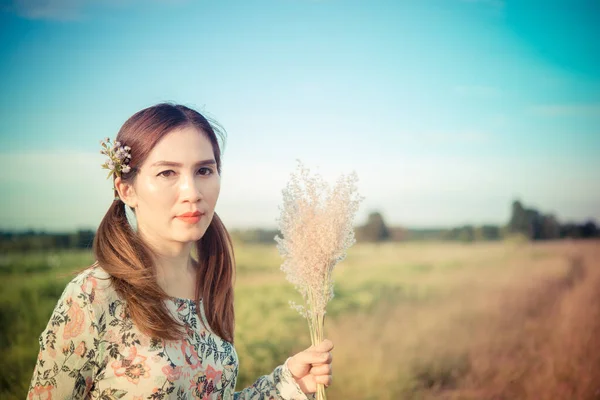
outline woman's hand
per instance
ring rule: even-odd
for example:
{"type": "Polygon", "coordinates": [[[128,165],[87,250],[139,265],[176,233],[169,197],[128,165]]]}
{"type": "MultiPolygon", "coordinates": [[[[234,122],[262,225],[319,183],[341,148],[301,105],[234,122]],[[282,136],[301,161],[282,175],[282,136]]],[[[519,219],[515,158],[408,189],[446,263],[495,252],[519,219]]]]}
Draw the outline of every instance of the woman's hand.
{"type": "Polygon", "coordinates": [[[317,384],[322,384],[326,387],[330,385],[332,381],[332,356],[331,351],[334,346],[330,340],[326,339],[316,346],[312,346],[290,358],[287,363],[288,368],[298,384],[301,390],[305,393],[315,393],[317,389],[317,384]]]}

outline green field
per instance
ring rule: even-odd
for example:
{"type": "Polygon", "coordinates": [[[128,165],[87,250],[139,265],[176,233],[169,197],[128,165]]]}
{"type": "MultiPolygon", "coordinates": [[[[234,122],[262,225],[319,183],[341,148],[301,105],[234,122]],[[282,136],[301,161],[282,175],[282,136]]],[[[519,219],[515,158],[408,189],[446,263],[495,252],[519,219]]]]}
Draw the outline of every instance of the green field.
{"type": "MultiPolygon", "coordinates": [[[[466,399],[526,399],[592,398],[598,375],[600,324],[600,296],[595,289],[600,281],[600,256],[598,242],[564,242],[540,244],[487,243],[483,244],[412,243],[408,244],[355,245],[335,272],[335,298],[329,303],[325,335],[334,341],[334,380],[328,392],[329,399],[425,399],[429,398],[466,399]]],[[[3,255],[0,259],[0,399],[25,399],[38,348],[37,341],[62,290],[74,271],[91,264],[93,260],[90,252],[70,252],[27,255],[3,255]]],[[[236,348],[240,357],[239,389],[260,375],[268,373],[288,356],[308,346],[310,341],[306,323],[288,304],[289,300],[299,301],[299,297],[278,268],[281,261],[274,246],[236,244],[236,348]]]]}

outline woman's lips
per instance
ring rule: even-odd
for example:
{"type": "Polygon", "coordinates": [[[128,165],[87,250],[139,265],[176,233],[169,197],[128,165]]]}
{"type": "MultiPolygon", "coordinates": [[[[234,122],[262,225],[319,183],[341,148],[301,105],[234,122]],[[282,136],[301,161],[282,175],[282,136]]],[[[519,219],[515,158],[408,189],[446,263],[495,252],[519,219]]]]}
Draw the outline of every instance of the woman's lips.
{"type": "Polygon", "coordinates": [[[201,218],[204,214],[201,213],[197,211],[195,212],[190,212],[186,213],[176,216],[176,218],[180,220],[189,224],[196,224],[201,218]]]}

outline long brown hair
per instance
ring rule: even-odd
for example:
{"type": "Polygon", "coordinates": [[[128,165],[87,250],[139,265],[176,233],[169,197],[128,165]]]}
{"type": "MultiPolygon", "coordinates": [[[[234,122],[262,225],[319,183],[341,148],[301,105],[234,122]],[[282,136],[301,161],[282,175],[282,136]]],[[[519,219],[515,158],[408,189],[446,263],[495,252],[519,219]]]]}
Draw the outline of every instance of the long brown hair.
{"type": "MultiPolygon", "coordinates": [[[[141,239],[128,223],[124,202],[115,199],[101,222],[94,240],[93,250],[99,265],[110,274],[113,287],[126,302],[129,314],[139,329],[150,336],[170,340],[181,338],[183,334],[182,325],[175,321],[163,301],[169,297],[158,285],[152,251],[141,239]]],[[[231,237],[215,212],[212,221],[202,238],[196,242],[197,258],[197,269],[195,301],[199,315],[203,306],[210,329],[225,340],[233,343],[234,329],[233,286],[235,263],[231,237]]],[[[221,174],[221,151],[217,135],[224,140],[223,132],[198,112],[185,106],[162,103],[137,112],[123,124],[116,138],[122,145],[131,147],[130,172],[122,175],[122,181],[132,183],[140,166],[157,143],[172,130],[193,125],[208,138],[212,145],[218,173],[221,174]]]]}

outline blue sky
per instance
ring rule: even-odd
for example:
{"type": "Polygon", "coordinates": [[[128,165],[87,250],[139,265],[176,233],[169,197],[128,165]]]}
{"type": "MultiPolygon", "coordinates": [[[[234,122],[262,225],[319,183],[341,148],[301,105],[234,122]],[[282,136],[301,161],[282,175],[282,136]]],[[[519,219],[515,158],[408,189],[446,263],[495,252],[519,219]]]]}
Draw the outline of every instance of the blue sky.
{"type": "Polygon", "coordinates": [[[360,224],[371,210],[380,210],[390,224],[410,226],[449,226],[467,223],[503,223],[508,219],[510,202],[515,198],[566,220],[600,219],[600,23],[600,7],[596,1],[407,0],[403,1],[293,0],[219,1],[14,0],[0,2],[0,185],[0,229],[32,229],[63,230],[97,226],[111,200],[111,183],[105,179],[98,141],[106,136],[114,137],[123,122],[138,109],[166,100],[193,106],[217,120],[227,130],[222,191],[217,210],[229,227],[275,226],[283,188],[298,159],[330,179],[353,170],[359,174],[361,194],[366,198],[356,220],[360,224]]]}

